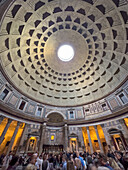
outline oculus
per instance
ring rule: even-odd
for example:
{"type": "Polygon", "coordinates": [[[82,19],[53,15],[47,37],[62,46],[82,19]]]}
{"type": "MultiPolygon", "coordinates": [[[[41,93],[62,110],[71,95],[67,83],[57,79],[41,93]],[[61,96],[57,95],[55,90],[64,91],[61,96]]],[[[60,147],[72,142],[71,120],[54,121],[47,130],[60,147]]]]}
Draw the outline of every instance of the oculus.
{"type": "Polygon", "coordinates": [[[61,46],[60,46],[57,53],[60,60],[65,61],[63,62],[67,62],[73,59],[74,55],[74,48],[73,50],[72,46],[68,45],[63,45],[61,46]]]}

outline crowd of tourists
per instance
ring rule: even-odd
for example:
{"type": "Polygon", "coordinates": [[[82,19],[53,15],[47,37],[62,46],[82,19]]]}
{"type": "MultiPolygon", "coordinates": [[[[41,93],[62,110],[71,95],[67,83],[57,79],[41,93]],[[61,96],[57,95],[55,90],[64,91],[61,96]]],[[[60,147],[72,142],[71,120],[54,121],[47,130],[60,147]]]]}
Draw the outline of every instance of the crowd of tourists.
{"type": "Polygon", "coordinates": [[[6,156],[2,154],[0,157],[0,161],[1,169],[4,170],[128,170],[128,152],[123,153],[118,151],[112,152],[109,151],[106,155],[102,153],[96,153],[90,154],[86,152],[81,153],[77,152],[69,153],[51,154],[42,153],[40,156],[37,152],[29,156],[28,155],[24,156],[17,156],[15,155],[11,152],[7,155],[6,156]]]}

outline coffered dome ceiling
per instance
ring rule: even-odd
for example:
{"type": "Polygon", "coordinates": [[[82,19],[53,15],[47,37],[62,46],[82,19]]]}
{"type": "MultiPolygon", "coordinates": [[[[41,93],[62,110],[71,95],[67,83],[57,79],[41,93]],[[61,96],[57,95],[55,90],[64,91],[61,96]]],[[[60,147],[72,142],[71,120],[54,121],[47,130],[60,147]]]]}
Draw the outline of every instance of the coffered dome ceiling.
{"type": "Polygon", "coordinates": [[[22,93],[39,102],[51,105],[64,106],[75,106],[95,101],[105,96],[117,88],[121,82],[125,80],[128,74],[128,28],[127,13],[128,5],[125,0],[15,0],[6,13],[3,19],[0,34],[1,45],[0,46],[0,61],[4,72],[12,84],[22,93]],[[68,62],[61,61],[57,55],[58,48],[65,43],[72,46],[75,54],[73,59],[68,62]]]}

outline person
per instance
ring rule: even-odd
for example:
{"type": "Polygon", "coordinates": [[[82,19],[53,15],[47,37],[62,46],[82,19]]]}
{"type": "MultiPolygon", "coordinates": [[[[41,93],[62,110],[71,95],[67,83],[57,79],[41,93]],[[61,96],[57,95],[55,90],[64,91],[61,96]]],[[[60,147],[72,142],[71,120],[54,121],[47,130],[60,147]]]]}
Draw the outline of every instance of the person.
{"type": "Polygon", "coordinates": [[[35,165],[37,166],[37,170],[42,170],[42,164],[43,162],[42,155],[41,155],[37,157],[37,161],[35,165]]]}
{"type": "Polygon", "coordinates": [[[87,169],[86,160],[85,162],[84,156],[81,152],[80,154],[80,158],[81,156],[84,162],[85,168],[86,169],[87,169]]]}
{"type": "Polygon", "coordinates": [[[34,154],[30,157],[30,161],[26,168],[26,170],[37,170],[37,167],[35,166],[37,159],[37,155],[34,155],[34,154]]]}
{"type": "Polygon", "coordinates": [[[39,159],[39,164],[40,170],[42,170],[43,159],[41,154],[39,157],[40,161],[39,159]]]}
{"type": "Polygon", "coordinates": [[[0,157],[0,166],[4,165],[3,164],[3,160],[5,156],[4,152],[0,157]]]}
{"type": "Polygon", "coordinates": [[[17,168],[16,166],[16,170],[23,170],[23,161],[24,161],[22,157],[20,157],[18,163],[17,168]]]}
{"type": "Polygon", "coordinates": [[[3,161],[3,165],[2,169],[7,169],[11,160],[12,160],[13,152],[11,151],[10,150],[9,154],[4,157],[3,161]]]}
{"type": "Polygon", "coordinates": [[[98,157],[100,165],[98,168],[98,170],[102,168],[104,169],[107,168],[109,170],[115,170],[108,164],[107,160],[107,156],[102,153],[99,153],[98,157]]]}
{"type": "Polygon", "coordinates": [[[80,159],[77,157],[75,159],[75,170],[81,170],[81,166],[82,166],[80,159]]]}
{"type": "Polygon", "coordinates": [[[95,165],[91,165],[93,166],[90,166],[89,170],[97,170],[97,167],[95,165]]]}
{"type": "Polygon", "coordinates": [[[69,160],[67,163],[67,170],[75,170],[73,162],[69,160]]]}
{"type": "Polygon", "coordinates": [[[93,161],[91,155],[88,155],[87,160],[87,169],[90,169],[92,167],[93,163],[93,161]]]}
{"type": "Polygon", "coordinates": [[[49,164],[47,160],[47,155],[45,154],[44,153],[43,158],[42,170],[47,170],[47,169],[49,165],[49,164]]]}
{"type": "MultiPolygon", "coordinates": [[[[128,166],[128,162],[124,159],[121,153],[121,152],[116,151],[115,154],[116,158],[123,166],[125,170],[127,170],[128,166]]],[[[119,165],[120,167],[120,164],[119,165]]]]}
{"type": "Polygon", "coordinates": [[[115,159],[115,154],[114,156],[113,151],[112,153],[110,149],[109,148],[107,155],[107,157],[113,157],[111,158],[115,159]]]}
{"type": "Polygon", "coordinates": [[[63,164],[62,170],[67,170],[67,157],[65,153],[62,158],[63,164]]]}
{"type": "Polygon", "coordinates": [[[15,170],[17,165],[18,165],[18,156],[13,156],[11,160],[7,169],[8,170],[15,170]]]}
{"type": "Polygon", "coordinates": [[[79,151],[77,151],[76,154],[77,158],[79,158],[80,159],[83,170],[85,170],[85,164],[82,157],[79,155],[79,151]]]}
{"type": "Polygon", "coordinates": [[[53,154],[50,154],[49,161],[49,170],[53,170],[53,166],[54,158],[53,154]]]}
{"type": "Polygon", "coordinates": [[[120,168],[116,161],[111,157],[109,157],[109,163],[111,167],[115,170],[124,170],[124,168],[120,168]]]}

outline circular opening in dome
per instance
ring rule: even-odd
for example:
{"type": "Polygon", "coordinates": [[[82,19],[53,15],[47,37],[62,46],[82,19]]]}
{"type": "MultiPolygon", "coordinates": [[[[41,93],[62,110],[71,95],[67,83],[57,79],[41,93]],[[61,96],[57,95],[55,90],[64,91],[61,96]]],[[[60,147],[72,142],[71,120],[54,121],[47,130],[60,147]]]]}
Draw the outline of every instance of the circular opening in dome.
{"type": "Polygon", "coordinates": [[[66,61],[68,61],[72,60],[74,56],[74,48],[73,50],[72,46],[68,45],[63,45],[59,47],[58,52],[58,56],[60,60],[68,62],[66,61]]]}

